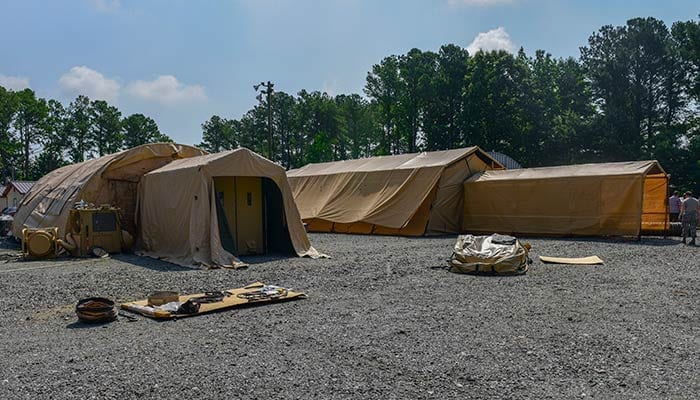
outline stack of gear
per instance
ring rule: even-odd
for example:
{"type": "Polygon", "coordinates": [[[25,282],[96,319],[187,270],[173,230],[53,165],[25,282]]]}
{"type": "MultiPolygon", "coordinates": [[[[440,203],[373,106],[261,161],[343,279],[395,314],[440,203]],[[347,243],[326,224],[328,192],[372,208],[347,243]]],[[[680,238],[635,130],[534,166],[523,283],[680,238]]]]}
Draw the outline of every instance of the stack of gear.
{"type": "Polygon", "coordinates": [[[154,319],[164,319],[188,317],[258,302],[270,302],[306,298],[305,294],[301,292],[294,292],[286,288],[256,282],[245,287],[223,291],[214,291],[191,295],[179,295],[175,292],[158,292],[151,294],[147,300],[138,301],[122,304],[122,308],[154,319]]]}
{"type": "Polygon", "coordinates": [[[79,320],[83,322],[94,323],[110,322],[116,320],[117,316],[117,311],[115,307],[115,303],[111,300],[99,297],[92,297],[90,298],[82,299],[77,303],[75,311],[79,320]]]}
{"type": "Polygon", "coordinates": [[[521,244],[515,237],[504,235],[494,234],[489,236],[460,235],[454,247],[454,251],[448,262],[450,271],[459,273],[501,275],[518,275],[526,273],[528,269],[528,264],[532,262],[528,256],[530,244],[521,244]]]}

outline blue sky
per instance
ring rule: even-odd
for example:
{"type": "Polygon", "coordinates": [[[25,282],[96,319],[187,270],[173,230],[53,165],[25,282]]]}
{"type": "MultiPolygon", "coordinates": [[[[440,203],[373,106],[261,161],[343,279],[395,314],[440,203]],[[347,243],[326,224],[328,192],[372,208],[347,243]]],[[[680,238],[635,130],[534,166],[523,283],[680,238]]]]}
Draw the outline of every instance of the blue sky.
{"type": "Polygon", "coordinates": [[[623,25],[627,19],[639,16],[655,16],[670,25],[673,21],[697,19],[700,11],[697,1],[605,0],[573,1],[537,0],[242,0],[198,1],[176,0],[66,0],[62,1],[20,0],[0,0],[0,85],[13,88],[32,87],[40,96],[60,99],[66,104],[79,93],[111,101],[125,114],[141,112],[155,119],[164,133],[183,143],[198,143],[201,139],[201,123],[214,114],[237,119],[256,102],[252,84],[271,79],[279,90],[294,94],[301,89],[326,91],[332,94],[362,91],[367,71],[384,56],[404,53],[414,47],[426,50],[437,50],[441,44],[452,43],[468,48],[523,48],[530,54],[542,48],[558,57],[576,56],[590,34],[604,24],[623,25]]]}

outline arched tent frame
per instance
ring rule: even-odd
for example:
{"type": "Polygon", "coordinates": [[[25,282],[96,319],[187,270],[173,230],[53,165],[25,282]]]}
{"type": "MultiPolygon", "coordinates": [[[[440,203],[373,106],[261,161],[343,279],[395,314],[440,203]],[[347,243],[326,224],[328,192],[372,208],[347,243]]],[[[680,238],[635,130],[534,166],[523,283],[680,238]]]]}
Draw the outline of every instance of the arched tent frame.
{"type": "Polygon", "coordinates": [[[83,200],[97,205],[108,204],[121,208],[122,224],[132,236],[136,230],[134,217],[136,206],[136,192],[138,183],[144,174],[176,160],[206,154],[205,151],[192,146],[170,143],[155,143],[138,146],[124,151],[56,169],[40,179],[24,197],[16,214],[13,226],[13,234],[17,237],[21,237],[22,228],[58,227],[60,236],[66,235],[70,210],[76,202],[83,200]]]}

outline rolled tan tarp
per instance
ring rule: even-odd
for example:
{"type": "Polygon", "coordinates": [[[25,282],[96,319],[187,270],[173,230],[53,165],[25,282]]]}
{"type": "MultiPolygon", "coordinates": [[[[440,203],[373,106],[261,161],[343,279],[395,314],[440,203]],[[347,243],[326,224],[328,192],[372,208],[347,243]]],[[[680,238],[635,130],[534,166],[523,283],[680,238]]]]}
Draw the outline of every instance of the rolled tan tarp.
{"type": "Polygon", "coordinates": [[[143,145],[113,154],[56,169],[40,179],[24,197],[14,218],[13,233],[16,237],[21,237],[22,228],[58,227],[60,237],[65,235],[70,211],[74,204],[82,200],[98,205],[108,204],[121,208],[122,225],[131,235],[135,234],[134,216],[136,204],[136,195],[137,185],[142,175],[178,159],[202,155],[205,151],[192,146],[170,143],[156,143],[143,145]]]}
{"type": "Polygon", "coordinates": [[[284,214],[290,241],[297,255],[315,258],[325,256],[312,247],[305,231],[289,186],[284,168],[247,149],[241,149],[179,160],[144,175],[139,185],[139,217],[143,250],[140,254],[187,266],[196,265],[234,267],[243,264],[237,257],[225,250],[221,242],[216,212],[214,185],[214,177],[258,177],[271,179],[280,191],[284,207],[284,214]]]}
{"type": "Polygon", "coordinates": [[[653,161],[588,164],[498,171],[483,171],[464,182],[464,214],[462,227],[465,232],[486,233],[602,236],[611,235],[638,235],[645,231],[665,231],[668,227],[668,215],[666,205],[668,178],[658,162],[653,161]]]}
{"type": "Polygon", "coordinates": [[[313,164],[288,172],[289,181],[302,218],[309,224],[309,230],[344,233],[387,234],[414,236],[429,234],[454,233],[459,232],[462,206],[462,184],[466,178],[479,171],[503,167],[477,146],[460,149],[378,157],[313,164]]]}

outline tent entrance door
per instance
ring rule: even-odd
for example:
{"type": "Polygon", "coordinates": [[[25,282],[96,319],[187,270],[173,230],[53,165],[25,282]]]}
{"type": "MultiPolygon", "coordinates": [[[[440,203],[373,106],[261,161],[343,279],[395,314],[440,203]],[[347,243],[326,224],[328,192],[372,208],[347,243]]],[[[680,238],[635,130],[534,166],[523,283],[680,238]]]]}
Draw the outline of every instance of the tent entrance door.
{"type": "Polygon", "coordinates": [[[222,234],[222,243],[226,249],[237,255],[263,254],[266,250],[265,242],[264,217],[264,199],[262,187],[262,177],[215,177],[214,182],[217,199],[217,207],[222,208],[224,220],[219,215],[220,227],[220,234],[222,234]]]}

